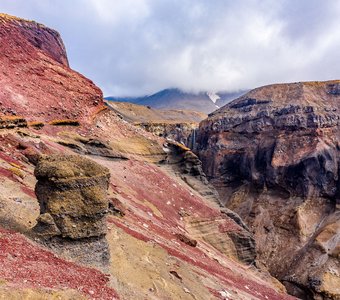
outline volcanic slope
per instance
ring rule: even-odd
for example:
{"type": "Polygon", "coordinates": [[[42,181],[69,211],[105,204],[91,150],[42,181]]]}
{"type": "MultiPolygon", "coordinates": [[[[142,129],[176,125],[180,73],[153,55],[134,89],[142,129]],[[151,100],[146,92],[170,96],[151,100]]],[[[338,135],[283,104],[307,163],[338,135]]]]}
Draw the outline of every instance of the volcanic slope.
{"type": "Polygon", "coordinates": [[[64,46],[59,34],[55,31],[35,22],[27,21],[1,14],[0,19],[0,54],[1,73],[0,78],[0,113],[7,115],[24,115],[28,121],[52,121],[64,118],[88,123],[90,117],[102,102],[102,91],[85,77],[69,68],[67,57],[64,46]]]}
{"type": "MultiPolygon", "coordinates": [[[[164,140],[126,122],[103,104],[101,91],[92,82],[68,67],[66,53],[59,35],[55,31],[36,23],[1,14],[0,19],[0,39],[2,72],[0,76],[1,103],[0,128],[0,265],[0,296],[7,299],[209,299],[292,299],[274,278],[252,266],[256,257],[252,235],[247,228],[235,214],[218,206],[216,202],[208,201],[196,187],[200,179],[203,185],[204,179],[198,158],[184,146],[174,144],[183,155],[176,162],[187,170],[185,175],[172,171],[172,165],[167,164],[169,153],[164,140]],[[35,192],[36,179],[34,175],[35,166],[42,159],[56,154],[81,155],[105,166],[111,174],[108,188],[107,233],[100,238],[69,239],[65,237],[49,238],[41,237],[34,228],[38,219],[50,225],[49,221],[40,214],[46,212],[39,205],[35,192]],[[98,263],[90,257],[103,258],[98,263]],[[190,187],[187,182],[191,172],[190,187]]],[[[84,180],[76,167],[64,170],[68,176],[79,174],[72,186],[79,187],[84,180]]],[[[84,191],[83,198],[93,202],[95,197],[84,191]]],[[[63,218],[62,212],[55,220],[63,218]]]]}
{"type": "Polygon", "coordinates": [[[173,109],[178,110],[187,110],[198,111],[207,114],[212,112],[236,98],[246,93],[246,91],[242,90],[235,92],[210,92],[190,93],[177,88],[168,88],[148,96],[136,97],[118,97],[110,96],[104,98],[108,101],[131,103],[148,106],[158,109],[169,110],[173,109]]]}
{"type": "Polygon", "coordinates": [[[207,94],[203,92],[196,94],[183,91],[177,88],[172,88],[168,89],[165,89],[151,95],[142,97],[132,98],[131,97],[123,98],[108,97],[105,99],[110,100],[123,102],[130,102],[141,105],[150,106],[157,109],[163,109],[192,110],[201,112],[207,114],[217,109],[218,107],[207,94]]]}

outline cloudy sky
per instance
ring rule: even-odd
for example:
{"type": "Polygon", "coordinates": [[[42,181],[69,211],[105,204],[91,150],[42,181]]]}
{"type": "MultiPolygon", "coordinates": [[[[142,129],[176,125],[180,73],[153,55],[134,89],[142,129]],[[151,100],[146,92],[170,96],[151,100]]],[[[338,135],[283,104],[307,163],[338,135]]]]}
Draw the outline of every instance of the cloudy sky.
{"type": "Polygon", "coordinates": [[[191,91],[207,90],[211,91],[247,89],[271,83],[316,80],[339,79],[340,65],[340,1],[334,0],[139,0],[0,0],[0,11],[35,20],[59,31],[65,43],[71,67],[87,76],[103,89],[105,95],[123,96],[149,94],[168,87],[177,87],[191,91]]]}

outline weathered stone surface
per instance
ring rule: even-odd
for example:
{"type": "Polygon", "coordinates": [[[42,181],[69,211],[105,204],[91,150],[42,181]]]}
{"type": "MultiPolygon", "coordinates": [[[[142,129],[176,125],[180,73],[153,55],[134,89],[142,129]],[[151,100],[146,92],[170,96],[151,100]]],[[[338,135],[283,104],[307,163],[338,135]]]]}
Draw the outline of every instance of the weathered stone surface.
{"type": "Polygon", "coordinates": [[[242,231],[236,232],[232,232],[228,233],[228,235],[231,239],[233,243],[235,246],[237,254],[237,258],[241,261],[247,264],[254,264],[256,259],[257,254],[256,253],[255,240],[253,236],[249,231],[243,230],[242,231]]]}
{"type": "MultiPolygon", "coordinates": [[[[38,132],[31,126],[24,130],[3,130],[0,139],[0,179],[1,183],[0,212],[0,294],[5,297],[26,298],[84,298],[107,300],[119,298],[126,299],[207,299],[225,297],[236,299],[269,299],[274,300],[291,299],[266,272],[260,272],[230,259],[202,238],[198,239],[197,247],[191,247],[175,238],[174,233],[182,233],[193,239],[186,229],[180,211],[199,219],[214,220],[220,216],[220,209],[188,187],[180,178],[148,162],[160,160],[163,156],[160,139],[121,120],[116,114],[96,106],[101,103],[101,92],[88,80],[59,63],[56,58],[26,40],[23,31],[33,29],[29,24],[14,18],[4,21],[0,17],[0,59],[3,73],[0,77],[0,109],[6,115],[21,115],[36,124],[47,124],[38,132]],[[96,155],[93,159],[109,168],[113,178],[110,183],[110,198],[117,198],[126,208],[126,213],[119,207],[118,216],[109,216],[107,223],[108,233],[104,236],[75,239],[59,236],[39,238],[31,232],[39,213],[38,206],[34,192],[36,181],[33,175],[33,166],[39,162],[40,155],[69,153],[70,149],[58,143],[65,131],[77,132],[85,143],[79,142],[84,149],[91,145],[91,153],[96,155]],[[139,155],[137,160],[110,159],[99,149],[139,155]],[[60,127],[48,125],[51,120],[79,120],[80,127],[60,127]],[[98,140],[102,141],[113,149],[104,148],[98,140]],[[20,233],[28,233],[33,239],[29,240],[20,233]],[[33,294],[26,294],[26,288],[32,289],[33,294]],[[172,274],[178,274],[182,279],[177,278],[172,274]],[[11,230],[3,230],[3,226],[11,230]]],[[[63,179],[56,176],[48,182],[47,178],[39,180],[53,187],[51,194],[62,196],[64,191],[82,190],[89,176],[81,176],[77,166],[70,168],[63,162],[54,166],[63,179]],[[64,170],[73,169],[65,175],[64,170]]],[[[45,209],[39,220],[41,224],[48,227],[47,233],[59,234],[58,220],[66,214],[53,215],[45,209]]],[[[226,220],[222,220],[221,237],[227,237],[226,220]]],[[[117,202],[113,202],[110,210],[117,211],[117,202]]],[[[46,189],[46,200],[51,193],[46,189]]],[[[86,207],[81,207],[82,213],[86,212],[86,207]]],[[[45,172],[45,176],[54,172],[45,172]]],[[[52,209],[58,208],[56,203],[52,209]]]]}
{"type": "Polygon", "coordinates": [[[188,232],[196,239],[201,239],[215,248],[228,257],[238,260],[246,264],[254,264],[256,259],[255,241],[252,233],[248,230],[239,226],[230,218],[223,214],[218,216],[210,218],[198,218],[187,216],[184,218],[188,232]]]}
{"type": "Polygon", "coordinates": [[[176,234],[177,239],[184,243],[192,247],[196,247],[197,245],[197,241],[193,239],[192,239],[187,236],[183,234],[176,234]]]}
{"type": "Polygon", "coordinates": [[[69,68],[65,48],[58,32],[38,23],[21,19],[0,13],[0,63],[2,71],[0,75],[0,115],[15,116],[22,116],[29,121],[77,120],[81,123],[89,123],[93,115],[98,110],[98,106],[103,103],[101,91],[89,80],[69,68]]]}
{"type": "Polygon", "coordinates": [[[158,136],[161,137],[185,144],[186,146],[191,147],[192,141],[196,134],[192,135],[193,131],[198,128],[199,122],[206,118],[206,114],[197,111],[183,110],[168,110],[154,109],[149,106],[139,105],[126,102],[122,102],[106,101],[105,103],[110,109],[119,114],[122,119],[158,136]]]}
{"type": "Polygon", "coordinates": [[[107,191],[110,174],[108,169],[88,159],[78,156],[57,155],[53,156],[42,157],[37,164],[35,171],[35,175],[38,180],[35,191],[39,201],[41,214],[38,220],[37,230],[46,235],[58,235],[58,229],[62,236],[74,239],[103,235],[106,231],[105,216],[108,210],[108,206],[107,191]]]}
{"type": "Polygon", "coordinates": [[[324,281],[330,269],[339,279],[340,269],[339,261],[333,255],[338,252],[340,231],[337,225],[340,219],[339,210],[340,180],[339,125],[339,81],[330,81],[271,85],[256,89],[237,99],[212,114],[200,124],[197,140],[197,153],[203,164],[203,170],[218,191],[224,205],[237,212],[255,234],[258,258],[267,266],[271,273],[284,282],[290,292],[300,297],[324,297],[321,299],[335,299],[334,279],[325,284],[324,281]]]}
{"type": "Polygon", "coordinates": [[[188,148],[181,143],[168,141],[164,146],[164,148],[168,155],[167,156],[166,162],[170,164],[176,164],[179,166],[182,173],[191,175],[198,178],[207,185],[208,182],[202,168],[202,163],[198,157],[188,148]]]}
{"type": "Polygon", "coordinates": [[[158,122],[159,123],[153,122],[146,122],[142,123],[135,124],[149,132],[151,132],[158,136],[166,138],[188,145],[191,143],[192,135],[193,130],[197,129],[199,123],[181,122],[176,123],[158,122]]]}
{"type": "Polygon", "coordinates": [[[41,213],[37,220],[37,224],[34,229],[39,235],[46,236],[52,236],[59,235],[62,233],[61,232],[55,223],[55,222],[51,214],[47,213],[43,213],[42,215],[41,213]]]}
{"type": "Polygon", "coordinates": [[[23,127],[27,127],[27,122],[23,117],[13,116],[3,116],[1,117],[0,118],[0,129],[9,129],[23,127]]]}
{"type": "MultiPolygon", "coordinates": [[[[242,220],[237,214],[226,208],[222,208],[221,213],[217,216],[202,219],[198,218],[194,218],[184,211],[178,212],[185,221],[187,229],[195,238],[202,239],[227,256],[241,261],[247,264],[251,264],[255,262],[256,254],[254,237],[242,220]]],[[[213,186],[208,181],[202,167],[202,163],[198,157],[189,149],[180,143],[173,142],[169,142],[165,145],[168,155],[166,161],[175,171],[179,173],[184,182],[214,204],[219,208],[220,204],[217,192],[213,186]]]]}

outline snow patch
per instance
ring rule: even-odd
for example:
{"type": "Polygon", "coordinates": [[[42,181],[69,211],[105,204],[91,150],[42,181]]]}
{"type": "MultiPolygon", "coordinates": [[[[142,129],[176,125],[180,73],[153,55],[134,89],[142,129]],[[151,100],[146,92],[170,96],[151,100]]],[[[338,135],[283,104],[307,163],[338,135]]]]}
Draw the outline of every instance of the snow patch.
{"type": "Polygon", "coordinates": [[[207,92],[207,96],[210,98],[213,103],[217,103],[215,102],[220,99],[220,96],[214,92],[207,92]]]}

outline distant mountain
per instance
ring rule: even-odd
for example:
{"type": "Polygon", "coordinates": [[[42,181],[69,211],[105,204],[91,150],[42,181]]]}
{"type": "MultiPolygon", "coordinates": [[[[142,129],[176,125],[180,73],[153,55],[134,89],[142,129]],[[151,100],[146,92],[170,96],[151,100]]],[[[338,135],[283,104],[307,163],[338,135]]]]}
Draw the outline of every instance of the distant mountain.
{"type": "Polygon", "coordinates": [[[201,92],[196,94],[183,91],[177,88],[172,88],[163,90],[149,96],[137,97],[107,97],[104,99],[119,102],[128,102],[152,107],[158,109],[171,109],[190,110],[202,112],[207,114],[212,112],[234,99],[245,93],[245,91],[234,93],[223,92],[219,93],[201,92]]]}

